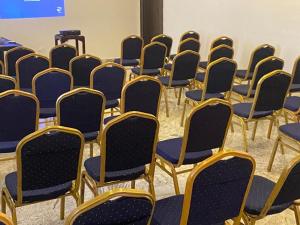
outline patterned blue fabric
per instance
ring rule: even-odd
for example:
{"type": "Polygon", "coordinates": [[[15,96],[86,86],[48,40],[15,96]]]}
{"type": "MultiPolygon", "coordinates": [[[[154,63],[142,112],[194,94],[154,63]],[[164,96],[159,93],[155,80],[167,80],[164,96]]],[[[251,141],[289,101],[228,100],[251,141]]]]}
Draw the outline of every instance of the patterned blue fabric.
{"type": "MultiPolygon", "coordinates": [[[[246,78],[247,70],[237,70],[236,72],[236,76],[239,78],[245,79],[246,78]]],[[[252,79],[253,75],[253,73],[249,73],[248,76],[247,80],[248,79],[252,79]]]]}
{"type": "MultiPolygon", "coordinates": [[[[234,85],[233,87],[233,91],[243,96],[247,96],[248,95],[249,85],[243,84],[239,85],[234,85]]],[[[255,90],[251,90],[250,98],[251,97],[253,98],[255,94],[255,90]]]]}
{"type": "Polygon", "coordinates": [[[289,124],[283,125],[279,127],[279,130],[285,134],[286,135],[298,141],[300,141],[300,124],[298,123],[293,123],[289,124]]]}
{"type": "Polygon", "coordinates": [[[69,69],[69,62],[70,62],[72,58],[76,57],[76,49],[72,48],[73,47],[62,46],[54,49],[50,52],[51,56],[51,63],[52,67],[60,68],[68,71],[69,69]]]}
{"type": "Polygon", "coordinates": [[[165,46],[162,46],[158,44],[154,44],[146,48],[144,48],[144,62],[143,69],[158,69],[163,68],[164,65],[166,52],[167,50],[165,46]]]}
{"type": "Polygon", "coordinates": [[[286,108],[287,109],[295,112],[299,110],[300,108],[300,97],[298,96],[289,96],[291,97],[287,97],[285,103],[284,108],[286,108]]]}
{"type": "Polygon", "coordinates": [[[250,71],[249,72],[253,73],[257,64],[262,60],[266,58],[274,55],[275,49],[268,46],[267,46],[258,49],[254,52],[252,60],[250,67],[250,71]]]}
{"type": "MultiPolygon", "coordinates": [[[[186,97],[191,99],[195,101],[201,101],[202,97],[202,95],[203,91],[201,90],[191,90],[193,91],[188,91],[185,93],[186,97]]],[[[213,98],[217,98],[224,99],[224,95],[223,95],[219,93],[206,93],[205,100],[213,98]]]]}
{"type": "MultiPolygon", "coordinates": [[[[139,65],[139,61],[136,59],[123,59],[122,61],[122,65],[125,66],[135,66],[139,65]]],[[[121,64],[121,59],[119,58],[117,59],[115,59],[114,62],[118,64],[121,64]]]]}
{"type": "Polygon", "coordinates": [[[35,52],[31,51],[33,50],[30,50],[22,48],[17,48],[17,49],[7,54],[6,53],[7,63],[7,67],[8,75],[12,77],[16,77],[16,64],[17,60],[24,56],[35,52]]]}
{"type": "MultiPolygon", "coordinates": [[[[172,80],[171,87],[184,87],[188,85],[189,85],[190,81],[189,83],[189,80],[172,80]]],[[[169,83],[170,77],[162,76],[160,78],[159,76],[159,79],[162,83],[164,86],[169,86],[169,83]]]]}
{"type": "Polygon", "coordinates": [[[300,84],[291,84],[290,91],[291,92],[299,92],[300,90],[300,84]]]}
{"type": "MultiPolygon", "coordinates": [[[[143,69],[142,74],[143,75],[156,76],[160,74],[160,70],[158,69],[143,69]]],[[[132,73],[137,74],[135,75],[139,75],[141,74],[140,71],[140,67],[136,67],[132,69],[132,73]]]]}
{"type": "MultiPolygon", "coordinates": [[[[252,105],[252,103],[238,103],[233,105],[234,113],[235,114],[239,116],[244,118],[248,118],[249,117],[252,105]]],[[[255,111],[253,115],[253,118],[259,118],[274,114],[273,113],[273,111],[255,111]]]]}
{"type": "Polygon", "coordinates": [[[201,72],[197,73],[195,78],[197,81],[204,82],[205,78],[205,73],[204,72],[201,72]]]}
{"type": "Polygon", "coordinates": [[[6,79],[1,79],[0,77],[0,93],[5,91],[15,89],[15,85],[13,81],[6,79]]]}

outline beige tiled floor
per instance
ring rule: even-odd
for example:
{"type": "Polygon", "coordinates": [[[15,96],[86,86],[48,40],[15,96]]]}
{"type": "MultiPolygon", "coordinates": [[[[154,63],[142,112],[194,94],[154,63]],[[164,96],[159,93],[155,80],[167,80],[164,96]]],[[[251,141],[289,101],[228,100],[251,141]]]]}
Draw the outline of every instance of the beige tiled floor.
{"type": "MultiPolygon", "coordinates": [[[[256,173],[270,178],[276,181],[283,168],[295,155],[292,151],[287,150],[285,155],[278,154],[274,163],[273,171],[269,174],[266,170],[267,165],[274,141],[277,135],[276,129],[274,127],[271,139],[267,139],[266,135],[268,123],[261,122],[258,126],[258,131],[254,142],[249,140],[249,153],[256,159],[257,165],[256,173]]],[[[17,210],[18,221],[20,225],[46,225],[63,224],[63,221],[59,221],[59,205],[57,201],[49,201],[46,202],[23,207],[17,210]]],[[[172,90],[169,93],[170,118],[166,118],[165,113],[165,107],[164,100],[162,100],[161,109],[159,117],[160,125],[160,131],[159,136],[161,140],[168,138],[180,136],[183,132],[183,128],[180,127],[179,123],[182,110],[182,104],[179,106],[176,105],[174,94],[172,90]]],[[[155,186],[158,199],[166,197],[174,194],[174,191],[171,178],[167,176],[164,172],[157,168],[155,176],[155,186]]],[[[287,210],[287,211],[275,216],[271,216],[258,222],[257,225],[287,225],[296,224],[293,213],[292,211],[287,210]]],[[[226,142],[226,148],[229,148],[237,150],[242,150],[242,137],[240,127],[235,125],[235,133],[229,132],[226,142]]],[[[0,164],[0,188],[3,184],[5,175],[10,172],[15,170],[15,164],[12,162],[9,162],[0,164]]],[[[66,215],[75,208],[75,203],[73,199],[69,198],[66,202],[66,215]]],[[[186,175],[180,175],[179,180],[180,182],[181,192],[184,192],[186,175]]],[[[143,182],[137,182],[137,188],[141,188],[146,190],[147,185],[143,182]]],[[[91,199],[91,193],[86,189],[86,199],[91,199]]],[[[89,153],[87,145],[85,153],[85,158],[87,158],[89,153]]],[[[250,124],[249,131],[252,131],[252,127],[250,124]]],[[[99,149],[96,150],[99,154],[99,149]]]]}

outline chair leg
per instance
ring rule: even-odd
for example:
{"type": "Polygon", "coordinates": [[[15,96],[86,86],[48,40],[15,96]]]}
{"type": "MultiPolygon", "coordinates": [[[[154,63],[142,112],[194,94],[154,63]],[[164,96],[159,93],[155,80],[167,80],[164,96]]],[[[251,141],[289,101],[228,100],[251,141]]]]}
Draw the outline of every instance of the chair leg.
{"type": "Polygon", "coordinates": [[[132,182],[131,180],[131,188],[134,189],[135,189],[135,188],[136,183],[134,179],[132,182]]]}
{"type": "MultiPolygon", "coordinates": [[[[270,120],[270,122],[268,130],[267,138],[270,139],[272,131],[274,120],[274,118],[270,120]]],[[[275,122],[276,124],[276,121],[275,122]]]]}
{"type": "Polygon", "coordinates": [[[247,136],[247,132],[246,134],[247,130],[247,124],[244,120],[240,118],[240,120],[242,127],[243,138],[244,146],[245,151],[248,152],[248,147],[247,136]]]}
{"type": "Polygon", "coordinates": [[[111,108],[111,116],[115,115],[114,114],[113,108],[111,108]]]}
{"type": "Polygon", "coordinates": [[[300,214],[299,209],[297,205],[294,205],[293,207],[294,209],[293,210],[295,214],[296,224],[299,225],[300,225],[300,214]]]}
{"type": "Polygon", "coordinates": [[[63,220],[64,219],[65,207],[65,196],[61,197],[61,199],[60,204],[61,202],[60,207],[60,219],[63,220]]]}
{"type": "Polygon", "coordinates": [[[284,112],[285,123],[288,124],[288,116],[287,112],[284,112]]]}
{"type": "Polygon", "coordinates": [[[188,104],[188,100],[186,99],[184,103],[183,112],[182,111],[181,122],[181,128],[184,124],[185,115],[187,104],[188,104]]]}
{"type": "Polygon", "coordinates": [[[272,167],[275,157],[278,147],[278,145],[280,141],[280,137],[278,137],[275,142],[274,145],[271,156],[269,162],[268,167],[267,171],[268,169],[268,172],[271,172],[272,167]]]}
{"type": "Polygon", "coordinates": [[[16,225],[17,225],[17,218],[16,209],[14,206],[11,210],[13,224],[16,225]]]}
{"type": "Polygon", "coordinates": [[[168,103],[167,90],[168,89],[164,88],[164,94],[165,100],[166,112],[166,116],[169,117],[169,110],[168,103]]]}
{"type": "Polygon", "coordinates": [[[233,122],[230,123],[231,132],[234,133],[234,129],[233,122]]]}
{"type": "Polygon", "coordinates": [[[258,122],[259,121],[255,121],[254,128],[253,126],[252,138],[253,142],[255,140],[255,136],[257,128],[258,122]]]}
{"type": "Polygon", "coordinates": [[[181,97],[182,93],[182,89],[184,88],[179,88],[179,93],[177,105],[180,105],[181,97]]]}
{"type": "Polygon", "coordinates": [[[281,154],[284,155],[285,153],[284,147],[282,143],[280,143],[281,154]]]}
{"type": "Polygon", "coordinates": [[[92,141],[90,144],[90,157],[93,157],[93,149],[94,143],[92,141]]]}
{"type": "Polygon", "coordinates": [[[154,185],[153,178],[149,177],[149,191],[152,195],[154,198],[155,199],[156,199],[156,195],[154,185]]]}
{"type": "Polygon", "coordinates": [[[171,169],[174,186],[176,196],[177,195],[181,194],[180,193],[179,187],[178,180],[175,168],[172,166],[171,169]]]}
{"type": "Polygon", "coordinates": [[[84,199],[85,189],[85,180],[84,176],[86,175],[82,174],[81,178],[80,193],[80,204],[84,203],[84,199]]]}
{"type": "Polygon", "coordinates": [[[174,93],[176,99],[177,97],[177,92],[176,88],[174,88],[174,93]]]}

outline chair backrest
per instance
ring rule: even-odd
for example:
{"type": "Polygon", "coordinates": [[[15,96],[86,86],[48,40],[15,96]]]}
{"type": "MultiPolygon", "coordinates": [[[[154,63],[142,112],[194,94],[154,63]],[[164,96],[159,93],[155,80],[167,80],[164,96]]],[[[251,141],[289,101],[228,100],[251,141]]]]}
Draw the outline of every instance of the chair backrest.
{"type": "Polygon", "coordinates": [[[35,95],[29,93],[16,90],[10,90],[0,94],[0,125],[0,141],[3,142],[14,141],[18,141],[22,139],[22,138],[38,129],[39,107],[39,102],[35,95]]]}
{"type": "Polygon", "coordinates": [[[179,44],[177,53],[180,53],[184,51],[189,50],[196,52],[199,52],[200,50],[200,44],[199,40],[193,38],[189,38],[187,39],[186,39],[179,44]]]}
{"type": "Polygon", "coordinates": [[[48,188],[59,185],[66,185],[67,183],[76,181],[72,189],[78,190],[79,186],[83,151],[84,141],[84,137],[78,130],[59,126],[52,127],[49,127],[35,132],[27,136],[21,140],[17,147],[17,202],[22,204],[23,191],[30,191],[38,189],[48,188]]]}
{"type": "Polygon", "coordinates": [[[32,83],[32,89],[33,93],[39,100],[41,108],[55,108],[57,99],[63,94],[73,89],[73,77],[68,71],[57,68],[51,68],[41,72],[34,76],[32,83]]]}
{"type": "Polygon", "coordinates": [[[0,212],[0,225],[13,225],[13,223],[11,219],[5,214],[0,212]]]}
{"type": "Polygon", "coordinates": [[[162,89],[162,85],[159,80],[149,76],[139,76],[139,77],[131,81],[125,85],[122,91],[121,104],[121,113],[124,113],[132,111],[137,111],[146,113],[151,114],[157,117],[158,116],[161,96],[162,89]]]}
{"type": "Polygon", "coordinates": [[[65,225],[73,225],[104,224],[108,225],[123,224],[130,224],[149,225],[152,217],[154,206],[154,200],[152,196],[148,193],[143,191],[128,189],[117,189],[105,193],[81,205],[75,210],[74,210],[66,220],[65,225]]]}
{"type": "Polygon", "coordinates": [[[122,66],[118,64],[112,63],[106,63],[102,65],[95,68],[92,72],[90,78],[90,88],[100,91],[105,95],[107,101],[108,100],[112,100],[119,99],[121,96],[122,89],[125,82],[126,74],[126,69],[122,66]]]}
{"type": "Polygon", "coordinates": [[[300,84],[300,57],[298,57],[295,62],[294,65],[292,74],[293,76],[293,84],[300,84]]]}
{"type": "Polygon", "coordinates": [[[191,38],[195,39],[199,41],[200,40],[200,36],[199,33],[198,33],[194,31],[188,31],[184,33],[183,33],[180,39],[180,43],[181,42],[189,38],[191,38]]]}
{"type": "Polygon", "coordinates": [[[186,120],[185,126],[180,157],[178,163],[180,166],[184,161],[185,155],[186,153],[195,152],[206,151],[206,150],[218,148],[219,150],[223,150],[224,145],[227,134],[228,129],[231,122],[233,112],[230,103],[224,100],[218,99],[211,99],[204,102],[198,106],[194,108],[186,120]]]}
{"type": "Polygon", "coordinates": [[[79,130],[83,133],[95,132],[97,131],[101,132],[106,99],[104,95],[99,91],[87,88],[78,88],[62,95],[58,98],[56,108],[57,121],[58,125],[75,128],[79,130]]]}
{"type": "Polygon", "coordinates": [[[158,42],[164,44],[167,48],[167,57],[169,57],[171,52],[173,40],[171,37],[164,34],[159,34],[161,35],[156,36],[151,39],[151,42],[158,42]]]}
{"type": "Polygon", "coordinates": [[[167,48],[164,44],[157,42],[151,42],[151,43],[147,45],[144,47],[142,52],[140,64],[142,69],[159,69],[164,67],[165,60],[167,52],[167,48]]]}
{"type": "Polygon", "coordinates": [[[172,82],[172,80],[185,80],[194,79],[197,71],[198,69],[198,65],[200,60],[200,56],[199,53],[189,50],[187,50],[176,55],[173,61],[171,73],[169,82],[169,86],[171,86],[172,82]]]}
{"type": "Polygon", "coordinates": [[[74,81],[74,86],[85,87],[89,87],[90,85],[90,75],[93,70],[98,66],[102,64],[102,62],[100,58],[90,55],[84,54],[86,55],[81,55],[74,58],[70,61],[70,71],[73,77],[74,81]]]}
{"type": "Polygon", "coordinates": [[[47,57],[37,54],[33,53],[22,57],[17,60],[16,65],[16,71],[17,77],[16,75],[17,83],[17,87],[22,90],[27,90],[25,89],[31,90],[32,88],[32,80],[34,76],[40,72],[49,68],[50,64],[49,60],[47,57]]]}
{"type": "Polygon", "coordinates": [[[284,61],[282,59],[272,56],[262,60],[257,64],[253,74],[253,76],[250,84],[249,93],[250,94],[252,90],[256,90],[259,80],[265,75],[276,70],[282,70],[284,65],[284,61]]]}
{"type": "Polygon", "coordinates": [[[54,67],[66,70],[68,71],[69,69],[69,64],[72,58],[76,57],[77,56],[77,52],[76,48],[70,45],[66,44],[62,44],[54,47],[50,50],[49,59],[50,57],[50,67],[54,67]]]}
{"type": "Polygon", "coordinates": [[[0,74],[4,74],[5,70],[5,68],[4,64],[0,59],[0,74]]]}
{"type": "Polygon", "coordinates": [[[209,55],[209,59],[208,60],[210,64],[212,62],[223,57],[225,57],[229,59],[232,59],[234,54],[234,52],[233,48],[227,45],[220,45],[212,49],[209,55]]]}
{"type": "Polygon", "coordinates": [[[237,64],[234,60],[226,58],[221,58],[215,61],[214,61],[208,65],[206,72],[204,83],[204,87],[202,95],[202,100],[205,99],[205,94],[208,93],[220,93],[227,92],[231,91],[233,84],[235,75],[237,68],[237,64]]]}
{"type": "Polygon", "coordinates": [[[107,124],[102,134],[100,143],[101,147],[101,158],[100,179],[100,183],[105,183],[106,172],[110,172],[131,169],[141,167],[150,164],[150,171],[153,171],[155,166],[155,155],[158,137],[159,123],[157,118],[152,115],[139,112],[129,112],[121,115],[107,124]]]}
{"type": "Polygon", "coordinates": [[[232,219],[235,224],[240,224],[241,219],[247,198],[253,179],[255,168],[255,161],[249,154],[241,152],[230,151],[226,152],[220,152],[209,158],[201,163],[193,169],[188,178],[184,196],[183,208],[180,225],[191,224],[199,224],[199,221],[205,221],[205,224],[225,224],[226,220],[232,219]]]}
{"type": "Polygon", "coordinates": [[[212,42],[211,46],[211,50],[212,49],[221,45],[226,45],[230,47],[233,47],[233,40],[230,38],[226,36],[222,36],[217,38],[212,42]]]}
{"type": "Polygon", "coordinates": [[[16,83],[15,79],[9,76],[5,75],[0,75],[0,93],[8,90],[12,90],[16,88],[16,83]]]}
{"type": "Polygon", "coordinates": [[[255,111],[274,111],[282,109],[287,95],[292,81],[292,75],[280,70],[276,70],[264,76],[259,80],[255,94],[252,108],[249,117],[251,119],[255,111]]]}
{"type": "Polygon", "coordinates": [[[6,69],[5,74],[11,76],[15,77],[17,75],[16,72],[16,63],[20,58],[29,54],[34,53],[34,50],[25,47],[19,46],[21,47],[18,47],[8,50],[5,55],[5,59],[6,69]]]}
{"type": "MultiPolygon", "coordinates": [[[[123,39],[121,46],[121,60],[124,59],[140,59],[142,50],[144,45],[144,41],[141,37],[134,35],[132,35],[123,39]]],[[[122,62],[121,63],[122,65],[122,62]]]]}

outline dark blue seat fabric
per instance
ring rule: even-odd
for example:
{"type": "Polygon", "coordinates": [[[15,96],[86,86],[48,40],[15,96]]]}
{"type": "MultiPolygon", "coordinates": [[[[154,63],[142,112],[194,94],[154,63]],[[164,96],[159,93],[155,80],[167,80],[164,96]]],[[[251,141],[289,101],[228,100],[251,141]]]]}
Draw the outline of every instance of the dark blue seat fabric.
{"type": "Polygon", "coordinates": [[[173,70],[172,69],[172,64],[170,63],[166,64],[165,63],[164,69],[168,70],[169,71],[173,70]]]}
{"type": "MultiPolygon", "coordinates": [[[[238,70],[236,71],[236,75],[238,78],[245,79],[246,78],[247,70],[238,70]]],[[[253,75],[254,74],[250,72],[247,79],[252,79],[253,75]]]]}
{"type": "Polygon", "coordinates": [[[30,93],[32,93],[32,89],[30,88],[20,88],[21,90],[22,91],[30,93]]]}
{"type": "Polygon", "coordinates": [[[204,82],[205,78],[205,73],[203,72],[199,72],[201,73],[197,73],[195,78],[197,81],[204,82]]]}
{"type": "MultiPolygon", "coordinates": [[[[142,74],[143,75],[156,76],[160,74],[160,70],[158,69],[143,69],[142,74]]],[[[140,67],[136,67],[132,69],[132,72],[135,74],[140,75],[140,67]]]]}
{"type": "Polygon", "coordinates": [[[15,152],[16,150],[17,144],[18,146],[19,141],[11,141],[5,142],[1,141],[0,144],[0,153],[6,153],[15,152]]]}
{"type": "MultiPolygon", "coordinates": [[[[243,84],[241,85],[234,85],[233,87],[233,91],[243,96],[247,96],[249,88],[249,85],[245,85],[243,84]]],[[[254,97],[255,94],[255,90],[252,90],[250,96],[250,97],[254,97]]]]}
{"type": "Polygon", "coordinates": [[[6,79],[4,79],[0,78],[0,93],[5,91],[15,89],[15,85],[13,81],[6,79]]]}
{"type": "Polygon", "coordinates": [[[291,96],[287,98],[285,102],[284,108],[294,112],[298,111],[300,108],[300,97],[298,96],[291,96]]]}
{"type": "MultiPolygon", "coordinates": [[[[234,114],[238,115],[239,116],[244,118],[248,118],[249,117],[252,105],[252,103],[238,103],[233,105],[234,114]]],[[[253,118],[259,118],[264,117],[270,115],[272,115],[273,111],[257,111],[253,113],[253,118]]]]}
{"type": "Polygon", "coordinates": [[[56,108],[40,108],[40,118],[46,118],[55,117],[56,115],[56,108]]]}
{"type": "Polygon", "coordinates": [[[160,200],[157,201],[155,205],[154,213],[152,218],[151,225],[180,225],[180,221],[182,212],[184,196],[182,195],[178,195],[160,200]]]}
{"type": "Polygon", "coordinates": [[[296,92],[300,91],[300,84],[291,84],[290,91],[291,92],[296,92]]]}
{"type": "MultiPolygon", "coordinates": [[[[254,176],[253,182],[246,202],[245,208],[244,211],[252,215],[259,215],[271,193],[275,185],[275,183],[268,179],[260,176],[254,176]]],[[[269,215],[279,213],[286,209],[293,204],[293,202],[289,202],[281,205],[273,205],[270,209],[267,214],[269,215]]]]}
{"type": "Polygon", "coordinates": [[[203,62],[199,62],[199,67],[204,68],[202,69],[206,69],[208,65],[208,62],[206,61],[201,61],[203,62]]]}
{"type": "Polygon", "coordinates": [[[96,140],[98,136],[98,132],[89,132],[87,133],[83,133],[84,137],[86,142],[96,140]]]}
{"type": "Polygon", "coordinates": [[[65,45],[61,45],[53,49],[52,50],[50,53],[51,63],[51,67],[63,69],[69,71],[69,64],[72,58],[76,57],[76,55],[77,53],[75,48],[70,46],[65,45]]]}
{"type": "Polygon", "coordinates": [[[117,117],[119,116],[112,116],[104,118],[104,124],[106,124],[117,117]]]}
{"type": "Polygon", "coordinates": [[[119,100],[117,99],[113,99],[115,100],[107,100],[106,103],[105,109],[106,107],[106,109],[115,108],[119,106],[119,100]]]}
{"type": "MultiPolygon", "coordinates": [[[[158,142],[157,149],[157,154],[174,164],[177,164],[179,159],[181,150],[182,142],[182,138],[173,138],[175,139],[171,139],[158,142]]],[[[185,154],[185,158],[183,162],[183,164],[190,164],[197,163],[213,155],[211,150],[204,150],[206,151],[192,152],[186,152],[185,154]]]]}
{"type": "MultiPolygon", "coordinates": [[[[191,90],[193,91],[188,91],[185,93],[186,97],[191,99],[195,101],[200,101],[202,97],[202,92],[204,91],[200,90],[191,90]]],[[[220,93],[206,93],[205,100],[213,98],[217,98],[224,99],[224,95],[220,93]]]]}
{"type": "Polygon", "coordinates": [[[300,141],[300,123],[290,123],[292,124],[288,124],[280,126],[279,129],[281,132],[294,139],[298,141],[300,141]]]}
{"type": "Polygon", "coordinates": [[[9,52],[8,51],[6,55],[7,63],[7,75],[9,75],[11,77],[16,77],[16,62],[22,57],[29,54],[34,53],[34,51],[33,50],[21,47],[19,47],[9,52]]]}
{"type": "MultiPolygon", "coordinates": [[[[183,87],[189,85],[190,82],[187,80],[172,80],[172,82],[171,86],[174,87],[183,87]]],[[[169,84],[170,77],[163,76],[165,77],[159,77],[159,79],[162,83],[164,86],[168,86],[169,84]]]]}
{"type": "MultiPolygon", "coordinates": [[[[125,66],[135,66],[139,65],[139,61],[136,59],[123,59],[122,61],[122,65],[125,66]]],[[[121,64],[121,60],[122,59],[118,58],[113,61],[116,63],[121,64]]]]}
{"type": "MultiPolygon", "coordinates": [[[[139,177],[143,174],[145,173],[145,166],[141,166],[135,168],[126,170],[118,171],[106,171],[105,178],[105,182],[123,180],[131,180],[135,179],[139,177]]],[[[94,180],[99,181],[100,181],[100,168],[101,164],[100,162],[101,158],[99,157],[88,158],[84,163],[84,166],[87,172],[94,180]]]]}
{"type": "MultiPolygon", "coordinates": [[[[63,184],[47,188],[40,189],[27,191],[23,191],[23,201],[24,203],[28,203],[38,201],[42,201],[47,200],[54,199],[66,193],[71,190],[72,184],[72,182],[68,182],[63,184]]],[[[18,173],[14,172],[9,174],[5,177],[5,184],[9,192],[14,200],[17,200],[17,174],[18,173]]]]}

